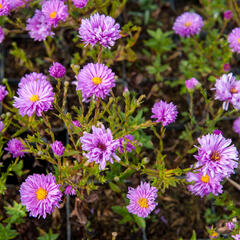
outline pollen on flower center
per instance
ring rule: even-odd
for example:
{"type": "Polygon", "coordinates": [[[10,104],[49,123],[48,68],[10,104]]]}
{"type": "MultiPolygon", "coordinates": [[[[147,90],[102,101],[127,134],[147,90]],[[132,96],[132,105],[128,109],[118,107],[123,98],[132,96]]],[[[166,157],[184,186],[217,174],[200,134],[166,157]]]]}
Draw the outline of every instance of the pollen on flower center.
{"type": "Polygon", "coordinates": [[[48,193],[45,189],[41,188],[39,188],[36,192],[37,199],[40,200],[46,199],[48,193]]]}
{"type": "Polygon", "coordinates": [[[209,182],[209,177],[206,173],[205,177],[204,175],[202,175],[201,180],[202,182],[207,183],[209,182]]]}
{"type": "Polygon", "coordinates": [[[50,13],[50,18],[53,19],[55,18],[57,14],[56,11],[54,11],[50,13]]]}
{"type": "Polygon", "coordinates": [[[211,238],[217,238],[218,237],[218,233],[215,231],[211,234],[211,238]]]}
{"type": "Polygon", "coordinates": [[[187,27],[189,27],[193,24],[189,21],[187,21],[187,23],[186,21],[184,25],[187,27]]]}
{"type": "Polygon", "coordinates": [[[230,91],[232,94],[237,93],[238,93],[238,90],[236,88],[232,87],[230,90],[230,91]]]}
{"type": "Polygon", "coordinates": [[[216,161],[218,161],[220,158],[220,154],[217,152],[212,152],[210,156],[211,160],[216,161]]]}
{"type": "Polygon", "coordinates": [[[2,3],[0,3],[0,9],[4,8],[3,7],[2,3]]]}
{"type": "Polygon", "coordinates": [[[98,143],[97,147],[101,149],[103,151],[107,150],[106,149],[106,145],[105,144],[100,142],[101,143],[98,143]]]}
{"type": "Polygon", "coordinates": [[[33,94],[31,98],[29,99],[33,102],[35,102],[39,100],[39,96],[34,94],[33,94]]]}
{"type": "Polygon", "coordinates": [[[93,83],[96,85],[100,84],[102,81],[103,80],[99,77],[96,77],[92,78],[93,83]]]}
{"type": "Polygon", "coordinates": [[[143,197],[141,198],[137,201],[137,202],[141,208],[148,208],[149,207],[148,202],[149,201],[145,198],[143,197]]]}

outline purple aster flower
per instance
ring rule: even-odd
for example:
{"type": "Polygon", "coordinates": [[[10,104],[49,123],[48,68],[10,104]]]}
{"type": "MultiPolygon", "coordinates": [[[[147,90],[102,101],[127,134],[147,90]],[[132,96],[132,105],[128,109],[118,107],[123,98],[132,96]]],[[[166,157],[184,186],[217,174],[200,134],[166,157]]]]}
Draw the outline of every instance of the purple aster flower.
{"type": "Polygon", "coordinates": [[[2,43],[4,39],[5,35],[4,36],[4,32],[1,26],[0,29],[0,43],[2,43]]]}
{"type": "Polygon", "coordinates": [[[25,74],[21,79],[18,85],[20,87],[27,83],[31,81],[39,81],[37,80],[47,81],[47,78],[45,74],[33,72],[29,74],[25,74]]]}
{"type": "Polygon", "coordinates": [[[199,34],[204,24],[202,18],[199,14],[187,12],[184,13],[178,17],[174,23],[173,29],[175,32],[176,33],[183,37],[190,37],[190,35],[192,35],[199,34]]]}
{"type": "Polygon", "coordinates": [[[29,215],[35,217],[41,217],[46,218],[46,213],[51,214],[57,206],[58,207],[61,200],[62,194],[60,190],[60,185],[56,183],[55,175],[54,177],[51,173],[47,175],[41,174],[35,174],[28,176],[26,180],[21,184],[20,191],[21,202],[26,208],[30,213],[29,215]]]}
{"type": "Polygon", "coordinates": [[[50,24],[54,26],[55,27],[57,27],[59,21],[65,21],[68,16],[68,8],[64,3],[62,0],[47,0],[49,1],[45,1],[42,5],[42,11],[43,13],[47,18],[50,24]]]}
{"type": "Polygon", "coordinates": [[[231,10],[226,10],[224,13],[224,17],[226,20],[230,20],[232,18],[233,14],[231,10]]]}
{"type": "Polygon", "coordinates": [[[76,90],[81,90],[82,92],[83,100],[85,101],[89,98],[94,95],[94,96],[102,98],[102,99],[106,97],[106,95],[110,92],[111,88],[115,87],[115,75],[110,68],[109,68],[103,64],[96,64],[90,63],[86,65],[83,68],[76,77],[77,79],[76,86],[77,84],[76,90]]]}
{"type": "Polygon", "coordinates": [[[234,28],[230,34],[228,36],[228,40],[229,46],[232,50],[234,52],[240,53],[240,28],[238,27],[236,28],[234,28]]]}
{"type": "Polygon", "coordinates": [[[145,218],[146,217],[154,210],[157,205],[158,204],[154,201],[157,197],[157,188],[155,187],[151,187],[151,185],[150,184],[145,182],[146,183],[141,182],[141,184],[135,189],[131,187],[129,187],[127,197],[130,201],[129,206],[128,204],[127,208],[129,212],[137,215],[137,216],[145,218]]]}
{"type": "Polygon", "coordinates": [[[92,134],[85,132],[83,133],[83,137],[79,138],[82,144],[82,149],[89,153],[84,153],[83,155],[87,158],[89,163],[92,162],[99,164],[99,169],[101,170],[105,169],[105,167],[108,160],[112,165],[113,163],[113,159],[117,160],[115,161],[120,161],[120,159],[115,153],[116,150],[119,146],[119,140],[113,140],[113,137],[110,129],[108,129],[105,132],[105,128],[102,124],[101,128],[98,128],[94,126],[92,126],[92,134]]]}
{"type": "Polygon", "coordinates": [[[19,114],[22,116],[26,115],[31,116],[36,112],[37,117],[38,116],[42,116],[42,111],[47,111],[52,108],[52,104],[54,100],[54,96],[53,89],[51,85],[47,80],[42,79],[38,79],[35,81],[30,81],[20,85],[17,91],[18,97],[15,96],[13,106],[19,109],[19,114]]]}
{"type": "Polygon", "coordinates": [[[65,75],[66,71],[66,68],[61,64],[57,62],[56,62],[49,68],[49,72],[52,77],[57,78],[61,78],[65,75]]]}
{"type": "Polygon", "coordinates": [[[0,16],[5,16],[9,14],[10,10],[10,5],[8,0],[0,0],[0,16]]]}
{"type": "Polygon", "coordinates": [[[86,6],[88,2],[88,0],[73,0],[74,6],[77,8],[82,8],[86,6]]]}
{"type": "Polygon", "coordinates": [[[229,72],[231,68],[231,65],[229,64],[224,64],[223,67],[223,71],[225,72],[229,72]]]}
{"type": "Polygon", "coordinates": [[[98,42],[104,47],[110,48],[110,47],[114,45],[116,40],[120,38],[120,26],[117,22],[116,24],[115,21],[112,17],[103,15],[100,15],[97,13],[91,16],[90,15],[90,19],[82,19],[81,25],[79,29],[79,35],[81,39],[86,45],[91,44],[89,45],[94,46],[98,42]]]}
{"type": "Polygon", "coordinates": [[[127,135],[119,139],[119,151],[120,153],[124,153],[124,149],[126,149],[127,152],[132,152],[133,149],[134,151],[135,147],[136,146],[132,145],[132,143],[134,140],[134,136],[133,136],[129,134],[130,135],[127,135]]]}
{"type": "Polygon", "coordinates": [[[0,85],[0,102],[4,100],[2,99],[6,98],[4,97],[8,95],[8,92],[5,87],[6,86],[0,85]]]}
{"type": "Polygon", "coordinates": [[[231,235],[234,240],[240,240],[240,234],[235,234],[237,235],[231,235]]]}
{"type": "Polygon", "coordinates": [[[233,128],[234,132],[238,134],[240,137],[240,117],[238,117],[233,123],[233,128]]]}
{"type": "Polygon", "coordinates": [[[4,128],[4,124],[1,120],[0,123],[0,133],[4,128]]]}
{"type": "Polygon", "coordinates": [[[77,127],[81,128],[81,123],[77,120],[73,121],[72,122],[75,127],[77,127]]]}
{"type": "Polygon", "coordinates": [[[215,84],[215,88],[212,88],[212,90],[216,90],[216,92],[215,99],[219,100],[224,101],[223,105],[223,109],[225,110],[229,110],[228,109],[229,102],[233,104],[235,108],[237,108],[238,110],[239,107],[236,101],[240,98],[240,81],[236,81],[236,80],[232,73],[228,73],[230,74],[223,74],[220,79],[217,79],[215,84]]]}
{"type": "Polygon", "coordinates": [[[72,186],[68,185],[65,189],[64,193],[67,195],[76,195],[76,191],[72,186]]]}
{"type": "Polygon", "coordinates": [[[194,89],[199,83],[197,79],[196,78],[192,78],[190,79],[185,81],[185,86],[186,84],[187,89],[194,89]]]}
{"type": "Polygon", "coordinates": [[[238,152],[235,146],[231,144],[231,139],[225,139],[220,133],[219,135],[213,134],[208,134],[197,139],[200,145],[198,148],[198,154],[193,156],[198,160],[201,165],[205,165],[201,169],[204,174],[209,174],[212,178],[216,175],[220,174],[223,177],[227,177],[234,172],[234,168],[238,168],[238,152]]]}
{"type": "MultiPolygon", "coordinates": [[[[194,194],[194,195],[198,195],[202,197],[207,196],[211,193],[215,195],[217,195],[223,192],[221,182],[222,178],[221,174],[215,174],[214,178],[213,176],[212,178],[211,175],[208,171],[203,172],[201,167],[201,169],[199,169],[197,173],[188,172],[186,175],[186,181],[189,182],[193,182],[193,184],[192,185],[188,185],[188,190],[194,194]]],[[[201,165],[202,164],[198,163],[194,166],[197,168],[201,166],[201,165]]]]}
{"type": "Polygon", "coordinates": [[[9,3],[11,12],[13,10],[14,10],[19,7],[23,6],[27,3],[31,1],[32,0],[7,0],[9,3]]]}
{"type": "Polygon", "coordinates": [[[231,222],[228,222],[227,221],[226,226],[230,232],[231,231],[234,229],[235,225],[234,223],[230,221],[231,222]]]}
{"type": "Polygon", "coordinates": [[[25,150],[24,146],[22,142],[16,138],[14,138],[10,140],[7,145],[7,149],[6,147],[5,150],[12,154],[13,158],[22,157],[23,157],[25,153],[22,151],[25,150]]]}
{"type": "Polygon", "coordinates": [[[65,148],[61,141],[57,141],[57,139],[54,143],[50,144],[51,147],[53,151],[53,153],[59,156],[62,156],[65,150],[65,148]]]}
{"type": "Polygon", "coordinates": [[[152,114],[151,118],[157,118],[156,122],[161,122],[163,126],[165,126],[175,121],[176,117],[178,113],[176,106],[171,102],[168,105],[168,103],[161,100],[160,102],[155,103],[152,109],[153,116],[152,114]]]}
{"type": "Polygon", "coordinates": [[[27,22],[26,30],[30,32],[29,33],[30,37],[34,39],[36,41],[41,41],[45,40],[48,36],[53,36],[54,34],[51,30],[51,25],[50,25],[48,20],[44,14],[39,10],[36,10],[34,15],[33,17],[28,19],[27,22]]]}

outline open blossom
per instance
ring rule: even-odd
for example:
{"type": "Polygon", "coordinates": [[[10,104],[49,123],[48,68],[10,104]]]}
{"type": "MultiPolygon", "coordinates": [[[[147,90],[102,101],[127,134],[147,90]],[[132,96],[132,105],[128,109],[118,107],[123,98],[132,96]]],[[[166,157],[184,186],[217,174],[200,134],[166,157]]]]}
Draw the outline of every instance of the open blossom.
{"type": "Polygon", "coordinates": [[[76,191],[72,186],[68,185],[65,189],[64,193],[67,195],[76,195],[76,191]]]}
{"type": "Polygon", "coordinates": [[[231,222],[227,222],[226,225],[229,231],[232,231],[234,229],[235,225],[234,223],[230,221],[231,222]]]}
{"type": "Polygon", "coordinates": [[[232,238],[235,240],[240,240],[240,234],[235,234],[237,235],[232,235],[232,238]]]}
{"type": "Polygon", "coordinates": [[[199,83],[197,79],[196,78],[192,78],[190,79],[185,81],[185,84],[188,89],[194,89],[199,83]]]}
{"type": "Polygon", "coordinates": [[[218,134],[208,134],[197,139],[200,145],[198,148],[198,153],[194,156],[199,162],[203,166],[201,169],[204,174],[209,174],[212,179],[214,176],[219,174],[223,177],[227,177],[234,172],[234,169],[238,167],[238,152],[235,146],[230,144],[232,143],[231,139],[225,139],[222,134],[216,135],[218,134]]]}
{"type": "Polygon", "coordinates": [[[98,64],[88,63],[90,64],[85,65],[78,75],[77,74],[76,90],[81,90],[82,92],[83,100],[85,101],[94,95],[94,96],[102,98],[102,99],[106,97],[106,96],[115,85],[115,75],[110,68],[109,68],[103,64],[98,64]]]}
{"type": "Polygon", "coordinates": [[[57,62],[54,62],[52,66],[49,68],[49,72],[52,77],[57,78],[61,78],[65,75],[66,71],[66,68],[61,64],[57,62]]]}
{"type": "Polygon", "coordinates": [[[55,27],[57,27],[59,21],[65,21],[68,16],[68,8],[64,3],[62,0],[47,0],[49,1],[45,1],[42,5],[42,11],[44,15],[45,15],[49,22],[49,23],[55,27]]]}
{"type": "MultiPolygon", "coordinates": [[[[186,176],[186,181],[188,182],[192,182],[192,184],[190,185],[188,185],[188,190],[194,194],[194,195],[198,195],[201,197],[208,196],[210,192],[211,193],[215,195],[221,194],[223,192],[221,182],[222,178],[221,174],[215,174],[215,176],[213,178],[211,175],[208,171],[204,172],[203,172],[201,168],[195,173],[189,172],[188,172],[186,176]]],[[[197,168],[201,166],[202,165],[198,163],[194,166],[197,168]]]]}
{"type": "Polygon", "coordinates": [[[73,0],[73,3],[76,8],[82,8],[86,6],[88,2],[88,0],[73,0]]]}
{"type": "Polygon", "coordinates": [[[215,84],[215,88],[212,88],[212,90],[216,90],[215,99],[219,100],[224,101],[223,105],[223,109],[226,110],[228,110],[229,103],[232,103],[233,105],[236,109],[240,109],[240,104],[239,106],[238,102],[240,99],[240,81],[237,81],[235,77],[234,77],[232,73],[228,73],[230,74],[223,74],[220,79],[217,79],[215,84]]]}
{"type": "Polygon", "coordinates": [[[30,211],[29,215],[35,217],[41,217],[46,218],[46,213],[51,214],[54,210],[54,209],[59,207],[59,203],[61,200],[62,194],[60,190],[60,185],[56,184],[56,178],[51,173],[47,175],[41,174],[35,174],[28,176],[26,180],[21,184],[20,191],[21,201],[22,205],[26,206],[27,211],[30,211]]]}
{"type": "Polygon", "coordinates": [[[0,0],[0,16],[5,16],[9,14],[11,9],[10,10],[10,5],[9,0],[0,0]]]}
{"type": "Polygon", "coordinates": [[[156,121],[157,122],[161,122],[163,126],[165,126],[175,121],[177,116],[178,112],[176,107],[172,102],[168,103],[161,100],[160,102],[155,103],[152,109],[153,116],[152,114],[151,118],[157,118],[156,121]]]}
{"type": "Polygon", "coordinates": [[[238,117],[233,123],[233,128],[234,132],[238,134],[240,137],[240,117],[238,117]]]}
{"type": "Polygon", "coordinates": [[[232,50],[234,52],[240,53],[240,28],[238,27],[236,28],[234,28],[228,36],[228,40],[229,46],[232,50]]]}
{"type": "Polygon", "coordinates": [[[34,15],[33,17],[28,19],[27,21],[26,30],[30,32],[29,33],[30,37],[34,39],[36,41],[41,41],[45,40],[48,36],[53,36],[54,34],[51,30],[51,25],[50,25],[48,20],[44,14],[39,10],[36,10],[34,15]]]}
{"type": "Polygon", "coordinates": [[[189,37],[192,35],[199,34],[204,24],[202,18],[199,14],[195,13],[186,12],[184,13],[178,17],[177,18],[174,23],[173,29],[175,32],[176,33],[183,37],[189,37]]]}
{"type": "Polygon", "coordinates": [[[4,39],[5,35],[4,36],[4,32],[1,26],[0,29],[0,43],[2,43],[4,39]]]}
{"type": "Polygon", "coordinates": [[[53,151],[53,153],[59,156],[62,156],[65,150],[65,148],[61,141],[57,141],[57,139],[54,143],[50,144],[51,147],[53,151]]]}
{"type": "Polygon", "coordinates": [[[92,126],[92,134],[85,132],[83,133],[83,137],[79,138],[82,144],[82,148],[86,153],[82,154],[88,159],[88,162],[94,162],[101,165],[99,165],[99,169],[101,170],[105,169],[105,167],[108,160],[112,165],[114,163],[113,160],[120,161],[120,159],[116,154],[115,152],[119,145],[119,141],[117,140],[113,140],[113,137],[110,129],[105,130],[105,128],[102,124],[102,128],[98,128],[94,126],[92,126]]]}
{"type": "Polygon", "coordinates": [[[81,39],[86,45],[91,44],[89,45],[93,46],[98,43],[97,42],[104,47],[108,47],[109,48],[114,45],[116,40],[120,38],[120,27],[118,23],[115,23],[115,21],[112,17],[103,15],[100,15],[97,13],[91,16],[90,15],[90,19],[82,19],[81,25],[79,29],[79,35],[81,39]]]}
{"type": "Polygon", "coordinates": [[[119,139],[119,151],[120,153],[124,153],[124,149],[126,149],[127,152],[130,152],[135,149],[135,147],[132,143],[134,140],[134,136],[133,136],[129,134],[130,135],[127,135],[119,139]]]}
{"type": "Polygon", "coordinates": [[[1,85],[0,86],[0,102],[4,100],[2,99],[6,98],[4,97],[8,95],[8,91],[7,91],[5,86],[1,85]]]}
{"type": "Polygon", "coordinates": [[[127,197],[130,201],[129,206],[128,204],[127,208],[129,212],[137,215],[137,216],[145,218],[146,217],[154,210],[157,205],[158,204],[154,201],[157,197],[157,189],[156,187],[152,187],[149,183],[144,182],[146,183],[141,182],[141,184],[135,189],[131,187],[129,187],[127,197]]]}
{"type": "Polygon", "coordinates": [[[26,149],[25,148],[23,144],[19,139],[15,138],[11,139],[8,143],[6,148],[5,149],[5,150],[12,154],[13,158],[22,157],[23,157],[25,153],[22,151],[26,149]]]}
{"type": "Polygon", "coordinates": [[[28,115],[30,118],[35,112],[37,116],[42,116],[42,112],[47,111],[52,108],[52,104],[54,100],[54,96],[53,89],[51,85],[48,81],[41,78],[34,81],[29,81],[19,85],[19,87],[17,91],[17,93],[19,97],[14,96],[14,102],[13,106],[19,109],[19,113],[21,116],[28,115]]]}
{"type": "Polygon", "coordinates": [[[31,1],[32,0],[8,0],[11,12],[12,10],[16,10],[16,8],[23,6],[27,3],[31,1]]]}

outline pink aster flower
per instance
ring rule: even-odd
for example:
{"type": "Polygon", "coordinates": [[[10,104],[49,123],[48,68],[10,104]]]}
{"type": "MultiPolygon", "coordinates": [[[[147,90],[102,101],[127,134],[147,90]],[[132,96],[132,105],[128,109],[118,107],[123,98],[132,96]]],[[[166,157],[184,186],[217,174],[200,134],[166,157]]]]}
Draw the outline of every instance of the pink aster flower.
{"type": "Polygon", "coordinates": [[[26,180],[21,184],[20,191],[21,202],[26,208],[30,213],[29,215],[35,217],[41,217],[46,218],[46,213],[51,214],[54,210],[54,209],[59,207],[59,203],[61,200],[62,194],[60,190],[60,185],[56,183],[55,175],[54,177],[51,173],[47,175],[41,174],[35,174],[28,176],[26,180]]]}
{"type": "Polygon", "coordinates": [[[61,64],[57,62],[54,62],[52,66],[49,68],[49,72],[52,77],[56,78],[60,78],[64,77],[64,76],[66,72],[66,68],[61,64]]]}
{"type": "Polygon", "coordinates": [[[224,64],[223,67],[223,71],[225,72],[229,72],[231,68],[231,65],[229,64],[224,64]]]}
{"type": "Polygon", "coordinates": [[[235,234],[237,235],[231,235],[234,240],[240,240],[240,234],[235,234]]]}
{"type": "Polygon", "coordinates": [[[76,191],[72,186],[68,185],[65,189],[64,193],[67,195],[76,195],[76,191]]]}
{"type": "Polygon", "coordinates": [[[17,91],[17,93],[19,97],[14,97],[14,101],[13,106],[19,109],[19,113],[21,116],[28,115],[30,118],[35,112],[37,116],[42,116],[42,112],[49,111],[47,110],[52,109],[52,104],[54,100],[54,96],[53,89],[50,83],[46,80],[42,79],[39,79],[35,81],[30,81],[20,85],[17,91]]]}
{"type": "Polygon", "coordinates": [[[120,153],[124,153],[124,149],[126,149],[127,152],[132,152],[133,149],[134,151],[135,147],[136,146],[132,145],[132,143],[134,140],[134,136],[133,136],[129,134],[130,135],[127,135],[119,139],[119,151],[120,153]]]}
{"type": "Polygon", "coordinates": [[[240,137],[240,117],[238,117],[233,123],[233,128],[234,132],[238,134],[240,137]]]}
{"type": "Polygon", "coordinates": [[[234,52],[240,53],[240,28],[238,27],[236,28],[234,28],[230,34],[228,36],[228,40],[229,46],[232,50],[234,52]]]}
{"type": "Polygon", "coordinates": [[[75,127],[77,127],[81,128],[81,123],[77,120],[73,121],[72,122],[75,127]]]}
{"type": "Polygon", "coordinates": [[[4,124],[1,120],[0,123],[0,131],[1,133],[4,128],[4,124]]]}
{"type": "Polygon", "coordinates": [[[23,157],[25,153],[22,151],[26,149],[25,148],[22,142],[16,138],[14,138],[12,139],[8,142],[6,149],[5,147],[5,150],[12,154],[13,158],[22,157],[23,157]]]}
{"type": "Polygon", "coordinates": [[[231,231],[234,229],[235,225],[234,223],[230,221],[231,222],[228,222],[227,221],[226,226],[230,232],[231,231]]]}
{"type": "Polygon", "coordinates": [[[1,26],[0,29],[0,43],[2,43],[4,39],[5,35],[4,36],[4,32],[1,26]]]}
{"type": "Polygon", "coordinates": [[[8,94],[8,92],[5,87],[6,86],[0,85],[0,102],[3,101],[3,100],[8,94]]]}
{"type": "Polygon", "coordinates": [[[175,32],[176,33],[183,37],[189,37],[192,35],[199,34],[204,24],[202,18],[199,14],[187,12],[184,13],[178,17],[174,23],[173,29],[175,32]]]}
{"type": "Polygon", "coordinates": [[[94,95],[94,96],[102,98],[102,99],[106,97],[106,95],[110,93],[111,88],[115,87],[115,75],[110,68],[109,68],[103,64],[96,64],[90,63],[86,65],[83,68],[76,77],[77,79],[76,86],[77,84],[76,90],[81,90],[82,92],[83,100],[85,101],[94,95]]]}
{"type": "Polygon", "coordinates": [[[77,8],[82,8],[86,6],[88,2],[88,0],[73,0],[74,6],[77,8]]]}
{"type": "Polygon", "coordinates": [[[64,3],[62,0],[47,0],[49,1],[45,1],[42,6],[42,11],[43,13],[47,18],[50,24],[54,26],[55,27],[57,27],[59,21],[65,21],[68,16],[68,8],[64,3]]]}
{"type": "Polygon", "coordinates": [[[194,89],[199,83],[197,79],[196,78],[192,78],[190,79],[185,81],[185,86],[186,84],[187,89],[194,89]]]}
{"type": "Polygon", "coordinates": [[[81,39],[86,45],[91,44],[89,45],[93,46],[99,42],[103,47],[107,47],[109,48],[114,45],[116,40],[120,38],[120,27],[118,23],[115,23],[115,21],[112,17],[103,15],[100,15],[97,13],[91,16],[90,15],[90,19],[82,19],[81,25],[79,29],[79,35],[81,39]]]}
{"type": "Polygon", "coordinates": [[[228,110],[229,102],[233,104],[235,108],[239,109],[240,107],[237,102],[240,97],[240,81],[236,81],[236,80],[232,73],[228,73],[230,74],[223,74],[220,79],[217,79],[215,84],[215,88],[212,88],[212,90],[216,90],[216,92],[215,99],[219,100],[224,101],[223,105],[223,109],[226,110],[228,110]]]}
{"type": "Polygon", "coordinates": [[[98,166],[100,170],[104,170],[107,162],[108,161],[112,164],[114,163],[113,160],[120,161],[120,158],[115,154],[116,150],[119,146],[119,141],[117,140],[113,140],[113,137],[110,129],[105,130],[105,128],[102,124],[102,128],[98,128],[94,126],[92,126],[92,134],[85,132],[83,133],[83,137],[79,138],[82,144],[82,149],[88,153],[86,153],[82,154],[88,159],[89,164],[90,162],[94,162],[101,165],[98,166]]]}
{"type": "Polygon", "coordinates": [[[213,179],[215,175],[219,174],[223,177],[227,177],[231,175],[230,174],[234,172],[234,168],[238,168],[238,152],[235,146],[231,144],[231,139],[225,139],[222,134],[216,135],[218,134],[208,134],[197,139],[200,145],[198,148],[198,153],[194,156],[199,162],[202,166],[203,165],[202,169],[203,174],[209,174],[213,179]]]}
{"type": "Polygon", "coordinates": [[[53,153],[59,156],[62,156],[65,150],[65,148],[61,141],[57,141],[57,139],[54,143],[50,144],[51,147],[53,151],[53,153]]]}
{"type": "Polygon", "coordinates": [[[224,17],[226,20],[230,20],[232,18],[233,14],[231,10],[226,10],[224,13],[224,17]]]}
{"type": "Polygon", "coordinates": [[[145,182],[146,183],[141,182],[141,184],[135,189],[131,187],[129,187],[127,197],[130,201],[129,205],[127,207],[128,211],[131,213],[135,214],[140,217],[144,218],[146,217],[154,210],[157,205],[158,204],[154,201],[157,197],[157,188],[155,187],[151,187],[151,185],[150,184],[145,182]]]}
{"type": "Polygon", "coordinates": [[[19,83],[18,86],[20,87],[29,82],[34,81],[42,80],[43,81],[47,81],[47,78],[45,74],[33,72],[29,74],[26,74],[21,78],[19,83]]]}
{"type": "MultiPolygon", "coordinates": [[[[193,182],[192,185],[188,185],[188,190],[194,194],[194,195],[198,195],[202,197],[207,196],[211,193],[215,195],[221,194],[223,192],[221,182],[222,178],[221,174],[215,174],[214,178],[213,176],[212,178],[211,175],[208,171],[203,172],[201,168],[200,168],[197,173],[188,172],[186,175],[186,181],[189,182],[193,182]]],[[[196,168],[200,167],[201,164],[197,163],[195,166],[196,168]]]]}
{"type": "Polygon", "coordinates": [[[0,0],[0,16],[5,16],[9,14],[10,12],[10,5],[8,0],[0,0]]]}
{"type": "Polygon", "coordinates": [[[30,37],[34,39],[36,41],[41,41],[45,40],[48,36],[53,36],[54,34],[51,30],[51,25],[50,25],[48,20],[44,14],[39,10],[36,10],[34,15],[33,17],[28,19],[27,22],[26,30],[30,32],[29,33],[30,37]]]}
{"type": "Polygon", "coordinates": [[[175,121],[177,116],[178,112],[176,107],[172,102],[168,104],[168,103],[161,100],[160,102],[155,103],[152,109],[153,116],[152,114],[151,118],[157,118],[156,122],[161,122],[163,126],[165,126],[175,121]]]}

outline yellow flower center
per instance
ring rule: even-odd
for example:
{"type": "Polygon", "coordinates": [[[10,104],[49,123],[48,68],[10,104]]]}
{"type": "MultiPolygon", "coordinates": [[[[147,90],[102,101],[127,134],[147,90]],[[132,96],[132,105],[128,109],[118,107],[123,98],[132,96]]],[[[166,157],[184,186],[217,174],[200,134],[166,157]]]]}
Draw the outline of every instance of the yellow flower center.
{"type": "Polygon", "coordinates": [[[35,102],[39,100],[39,99],[38,95],[33,94],[31,98],[29,99],[33,102],[35,102]]]}
{"type": "Polygon", "coordinates": [[[41,200],[46,199],[48,193],[45,189],[41,188],[39,188],[36,192],[36,196],[38,200],[41,200]]]}
{"type": "Polygon", "coordinates": [[[56,17],[57,14],[54,10],[52,13],[51,11],[50,18],[53,19],[56,17]]]}
{"type": "Polygon", "coordinates": [[[147,208],[150,206],[148,204],[148,200],[145,198],[140,198],[137,202],[141,208],[147,208]]]}
{"type": "Polygon", "coordinates": [[[216,161],[220,160],[220,154],[217,152],[212,152],[210,156],[211,160],[216,161]]]}
{"type": "Polygon", "coordinates": [[[202,182],[207,183],[209,182],[209,177],[206,173],[205,177],[204,175],[202,175],[201,180],[202,182]]]}
{"type": "Polygon", "coordinates": [[[2,3],[0,3],[0,9],[4,8],[3,7],[2,3]]]}
{"type": "Polygon", "coordinates": [[[92,78],[93,83],[96,85],[100,84],[102,81],[103,80],[99,77],[96,77],[92,78]]]}
{"type": "Polygon", "coordinates": [[[187,27],[189,27],[193,24],[191,22],[187,21],[187,23],[186,21],[184,25],[187,27]]]}
{"type": "Polygon", "coordinates": [[[211,235],[210,237],[213,238],[217,238],[218,236],[218,234],[215,230],[211,235]]]}

